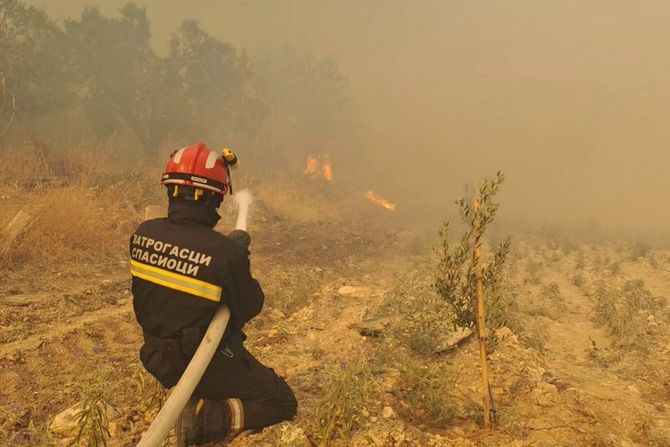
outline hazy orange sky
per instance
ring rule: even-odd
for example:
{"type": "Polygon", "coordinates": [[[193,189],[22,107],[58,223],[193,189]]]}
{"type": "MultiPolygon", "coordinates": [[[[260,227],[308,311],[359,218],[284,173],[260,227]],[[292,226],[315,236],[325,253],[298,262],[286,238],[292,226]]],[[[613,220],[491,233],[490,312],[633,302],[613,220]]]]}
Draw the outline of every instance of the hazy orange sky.
{"type": "MultiPolygon", "coordinates": [[[[370,186],[410,207],[419,194],[423,206],[437,211],[448,207],[463,185],[500,168],[508,173],[503,209],[507,214],[532,216],[541,221],[592,219],[667,232],[670,215],[670,149],[670,1],[578,0],[533,1],[529,0],[466,1],[428,0],[413,2],[403,0],[335,1],[293,0],[205,0],[199,1],[143,0],[154,26],[157,47],[164,46],[169,34],[184,18],[197,18],[209,32],[253,53],[287,44],[334,57],[349,77],[360,134],[355,143],[361,145],[362,161],[370,186]]],[[[58,18],[79,14],[83,5],[94,4],[112,15],[125,1],[32,0],[58,18]]]]}

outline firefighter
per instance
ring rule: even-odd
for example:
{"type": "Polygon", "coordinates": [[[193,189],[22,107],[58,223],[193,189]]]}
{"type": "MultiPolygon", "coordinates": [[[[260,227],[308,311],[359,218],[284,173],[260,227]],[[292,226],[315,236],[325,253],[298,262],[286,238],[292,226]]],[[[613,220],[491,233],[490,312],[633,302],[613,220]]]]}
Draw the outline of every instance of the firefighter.
{"type": "Polygon", "coordinates": [[[237,229],[228,237],[213,230],[220,217],[217,210],[231,189],[229,165],[237,161],[230,150],[222,156],[201,143],[180,149],[171,155],[162,178],[169,200],[168,217],[143,222],[131,237],[130,246],[133,304],[136,317],[143,330],[144,343],[140,351],[140,358],[145,368],[167,388],[173,387],[178,381],[196,350],[218,306],[227,305],[231,312],[229,323],[216,352],[178,422],[176,432],[179,445],[198,445],[213,441],[231,439],[244,430],[256,430],[295,417],[297,402],[292,391],[284,380],[254,358],[244,347],[244,325],[261,311],[265,297],[259,284],[250,274],[247,234],[237,229]]]}

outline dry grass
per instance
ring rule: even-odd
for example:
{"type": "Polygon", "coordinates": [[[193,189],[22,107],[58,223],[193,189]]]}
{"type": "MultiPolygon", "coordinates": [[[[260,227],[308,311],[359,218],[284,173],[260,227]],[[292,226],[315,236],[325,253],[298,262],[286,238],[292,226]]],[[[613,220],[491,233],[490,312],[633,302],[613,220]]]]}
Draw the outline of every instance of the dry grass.
{"type": "Polygon", "coordinates": [[[266,273],[262,272],[257,276],[262,283],[266,296],[267,304],[282,311],[283,312],[289,314],[303,306],[307,305],[310,301],[314,299],[314,294],[320,289],[323,279],[319,273],[311,269],[289,270],[282,268],[278,268],[266,273]]]}
{"type": "MultiPolygon", "coordinates": [[[[4,228],[21,209],[33,217],[31,224],[12,245],[0,262],[3,266],[15,268],[28,264],[39,266],[61,262],[124,258],[128,236],[142,219],[145,205],[165,203],[164,191],[158,181],[163,163],[159,162],[140,162],[132,166],[119,160],[117,155],[105,147],[91,148],[84,146],[70,152],[61,152],[51,149],[47,143],[32,142],[24,148],[4,150],[0,171],[0,228],[4,228]]],[[[302,177],[292,178],[278,172],[265,172],[254,169],[254,177],[244,170],[233,173],[234,187],[239,188],[250,188],[256,197],[260,212],[266,219],[286,221],[294,223],[314,223],[337,218],[334,194],[338,191],[333,185],[312,182],[302,177]]],[[[297,295],[280,297],[282,307],[291,308],[304,299],[299,289],[297,295]]],[[[313,282],[309,276],[288,279],[310,288],[313,282]]],[[[234,206],[223,206],[224,217],[234,219],[234,206]]]]}
{"type": "Polygon", "coordinates": [[[640,416],[635,424],[632,435],[632,439],[636,442],[643,445],[653,447],[670,447],[670,433],[664,432],[660,427],[660,423],[648,414],[640,416]]]}
{"type": "Polygon", "coordinates": [[[363,191],[359,191],[350,183],[339,181],[337,177],[331,183],[318,179],[312,179],[302,174],[260,165],[253,166],[252,175],[248,171],[239,173],[237,183],[242,187],[251,187],[268,218],[295,223],[310,224],[322,222],[331,222],[341,220],[357,212],[370,211],[377,211],[376,207],[370,205],[363,197],[363,191]]]}
{"type": "Polygon", "coordinates": [[[3,205],[0,209],[0,228],[4,228],[21,209],[32,217],[29,225],[10,246],[0,262],[4,266],[18,268],[29,263],[34,266],[42,266],[75,260],[80,261],[110,259],[124,255],[128,235],[141,220],[144,206],[157,200],[160,190],[152,175],[148,174],[151,170],[142,165],[131,167],[115,162],[109,153],[98,153],[85,148],[65,153],[30,148],[22,150],[11,150],[3,153],[3,162],[0,166],[0,189],[3,205]]]}
{"type": "Polygon", "coordinates": [[[278,217],[280,220],[297,222],[298,223],[314,223],[331,220],[335,218],[333,210],[325,204],[320,197],[315,197],[307,191],[303,190],[292,185],[279,183],[274,188],[264,188],[257,194],[257,198],[262,202],[268,214],[278,217]]]}
{"type": "Polygon", "coordinates": [[[449,373],[447,363],[429,363],[419,364],[407,361],[402,371],[402,384],[399,390],[399,395],[402,405],[400,409],[402,415],[417,424],[425,424],[433,427],[442,428],[449,425],[456,416],[464,416],[452,400],[455,386],[455,381],[453,375],[449,373]]]}
{"type": "MultiPolygon", "coordinates": [[[[33,139],[22,146],[4,151],[0,168],[0,227],[4,228],[21,209],[33,217],[32,222],[0,261],[0,265],[17,267],[29,263],[40,266],[49,263],[119,257],[124,256],[128,236],[143,217],[144,206],[151,204],[164,204],[166,200],[158,180],[164,162],[139,161],[131,166],[128,161],[122,161],[113,148],[82,146],[72,151],[56,151],[49,144],[33,139]]],[[[300,223],[314,223],[338,218],[335,194],[340,194],[336,185],[313,182],[301,176],[293,178],[278,171],[268,172],[254,168],[252,177],[247,169],[233,173],[234,187],[239,188],[250,188],[256,197],[261,214],[270,219],[300,223]]],[[[222,209],[223,214],[235,214],[234,207],[227,206],[222,209]]]]}
{"type": "MultiPolygon", "coordinates": [[[[120,162],[119,156],[110,148],[103,146],[94,147],[83,143],[77,148],[66,151],[60,151],[53,148],[49,143],[37,141],[33,139],[21,145],[3,151],[0,167],[0,184],[29,189],[41,186],[84,185],[94,185],[97,179],[111,176],[128,171],[128,162],[120,162]]],[[[136,170],[145,166],[133,165],[136,170]]]]}
{"type": "MultiPolygon", "coordinates": [[[[119,254],[123,247],[118,224],[95,193],[79,186],[47,190],[27,197],[22,209],[33,217],[32,222],[20,237],[11,246],[4,261],[14,265],[32,262],[39,264],[46,262],[57,262],[75,259],[84,259],[114,256],[119,254]]],[[[0,219],[3,224],[10,219],[12,215],[3,215],[0,219]]]]}

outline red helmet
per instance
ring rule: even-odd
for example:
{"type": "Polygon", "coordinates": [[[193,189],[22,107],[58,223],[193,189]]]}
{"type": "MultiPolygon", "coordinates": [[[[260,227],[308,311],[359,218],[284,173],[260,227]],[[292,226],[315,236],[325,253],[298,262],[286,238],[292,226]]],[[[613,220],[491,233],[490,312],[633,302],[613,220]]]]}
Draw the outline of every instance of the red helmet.
{"type": "Polygon", "coordinates": [[[227,161],[221,155],[209,148],[202,142],[180,149],[173,153],[168,161],[161,183],[165,185],[181,185],[213,191],[223,196],[230,191],[231,185],[227,161]]]}

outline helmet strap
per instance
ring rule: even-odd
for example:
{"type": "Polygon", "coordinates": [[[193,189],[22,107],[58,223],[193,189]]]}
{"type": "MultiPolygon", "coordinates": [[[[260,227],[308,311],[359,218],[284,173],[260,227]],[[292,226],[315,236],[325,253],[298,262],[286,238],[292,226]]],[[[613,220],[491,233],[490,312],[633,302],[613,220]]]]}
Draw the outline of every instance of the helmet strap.
{"type": "Polygon", "coordinates": [[[232,179],[231,174],[230,167],[229,163],[225,163],[228,177],[228,186],[230,194],[232,195],[233,193],[232,179]]]}
{"type": "Polygon", "coordinates": [[[223,199],[222,195],[215,192],[189,186],[171,185],[169,185],[167,190],[170,201],[182,201],[200,204],[204,206],[210,206],[215,208],[219,207],[223,199]]]}

